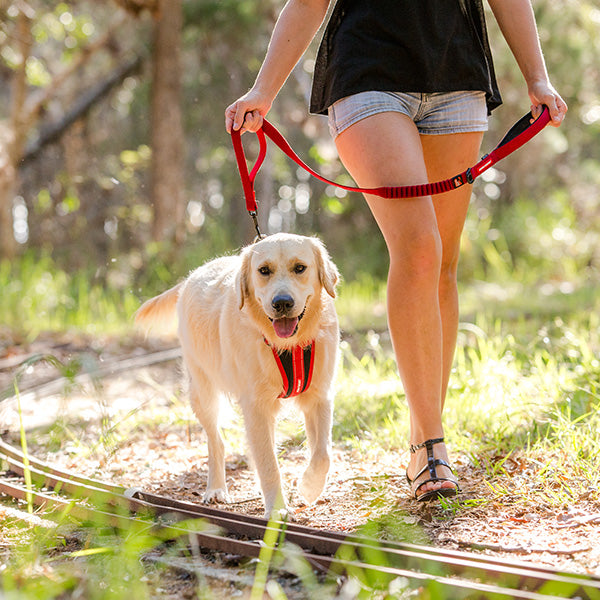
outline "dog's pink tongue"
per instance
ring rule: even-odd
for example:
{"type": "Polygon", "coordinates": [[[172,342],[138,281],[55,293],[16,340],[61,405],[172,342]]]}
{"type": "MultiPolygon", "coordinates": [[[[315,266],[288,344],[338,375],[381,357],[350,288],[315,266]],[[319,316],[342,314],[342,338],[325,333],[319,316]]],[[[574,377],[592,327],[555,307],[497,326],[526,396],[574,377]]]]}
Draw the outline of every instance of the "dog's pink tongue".
{"type": "Polygon", "coordinates": [[[292,318],[282,317],[284,318],[274,319],[273,321],[273,325],[276,335],[281,338],[287,338],[292,336],[295,332],[298,322],[298,318],[292,318]]]}

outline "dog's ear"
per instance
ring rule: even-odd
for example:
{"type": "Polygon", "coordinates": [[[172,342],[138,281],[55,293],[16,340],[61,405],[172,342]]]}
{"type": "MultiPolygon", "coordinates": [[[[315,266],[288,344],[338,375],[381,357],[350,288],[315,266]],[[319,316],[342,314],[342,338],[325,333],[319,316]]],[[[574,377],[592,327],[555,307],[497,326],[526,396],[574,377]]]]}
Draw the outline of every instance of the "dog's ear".
{"type": "Polygon", "coordinates": [[[323,243],[318,238],[312,238],[313,246],[318,272],[320,282],[326,291],[332,298],[336,298],[335,288],[339,280],[339,273],[337,268],[331,259],[323,243]]]}
{"type": "Polygon", "coordinates": [[[239,309],[243,308],[246,298],[248,298],[250,294],[250,253],[248,249],[245,249],[241,255],[241,265],[236,277],[235,283],[239,309]]]}

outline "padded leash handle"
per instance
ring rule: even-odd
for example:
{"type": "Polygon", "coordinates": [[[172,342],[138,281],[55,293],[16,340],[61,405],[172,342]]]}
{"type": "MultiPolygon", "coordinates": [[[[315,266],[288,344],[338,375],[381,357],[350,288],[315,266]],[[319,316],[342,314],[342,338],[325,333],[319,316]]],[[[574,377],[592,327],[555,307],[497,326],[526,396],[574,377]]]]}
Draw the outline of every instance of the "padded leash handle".
{"type": "Polygon", "coordinates": [[[545,104],[541,114],[532,122],[532,114],[528,113],[516,122],[493,151],[486,155],[475,165],[466,171],[470,174],[468,183],[472,183],[479,175],[504,158],[521,147],[541,131],[550,121],[550,113],[548,108],[545,104]]]}
{"type": "Polygon", "coordinates": [[[531,113],[527,113],[512,127],[495,149],[481,159],[478,163],[455,176],[438,182],[406,186],[388,186],[372,188],[364,188],[344,185],[325,178],[305,163],[294,151],[282,134],[268,121],[264,118],[262,127],[256,132],[259,142],[259,153],[255,163],[249,173],[239,130],[232,130],[232,139],[245,197],[247,210],[253,219],[259,237],[261,236],[257,221],[257,205],[254,188],[254,180],[265,158],[267,146],[265,136],[270,138],[290,159],[316,178],[325,183],[349,191],[374,195],[389,199],[418,197],[438,194],[454,190],[466,184],[472,184],[476,178],[495,164],[522,146],[540,132],[550,121],[549,108],[544,105],[541,113],[534,121],[531,113]]]}

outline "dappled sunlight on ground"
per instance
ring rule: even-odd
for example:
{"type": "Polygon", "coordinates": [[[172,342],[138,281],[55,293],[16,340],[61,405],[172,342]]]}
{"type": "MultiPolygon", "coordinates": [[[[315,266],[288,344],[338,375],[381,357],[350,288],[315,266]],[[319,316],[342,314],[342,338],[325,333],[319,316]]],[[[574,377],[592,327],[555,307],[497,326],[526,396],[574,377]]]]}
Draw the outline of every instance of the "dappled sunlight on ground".
{"type": "MultiPolygon", "coordinates": [[[[297,493],[295,486],[307,462],[302,423],[293,409],[284,413],[278,428],[278,455],[286,494],[298,522],[318,528],[351,532],[369,524],[369,533],[448,548],[467,550],[549,565],[555,568],[600,575],[600,497],[597,489],[588,488],[585,479],[570,470],[567,454],[539,455],[515,451],[507,456],[471,455],[468,451],[451,454],[463,491],[458,499],[421,505],[411,500],[404,475],[409,456],[405,449],[382,449],[369,439],[334,445],[332,466],[324,493],[315,503],[307,507],[297,493]]],[[[192,502],[200,502],[206,482],[207,451],[203,433],[180,391],[178,367],[172,362],[73,387],[69,391],[40,398],[23,393],[23,417],[31,453],[74,472],[192,502]]],[[[225,436],[227,448],[227,480],[232,503],[218,508],[261,516],[263,509],[259,489],[247,456],[241,422],[235,409],[229,411],[225,436]]],[[[13,443],[17,443],[17,422],[2,421],[13,443]]]]}

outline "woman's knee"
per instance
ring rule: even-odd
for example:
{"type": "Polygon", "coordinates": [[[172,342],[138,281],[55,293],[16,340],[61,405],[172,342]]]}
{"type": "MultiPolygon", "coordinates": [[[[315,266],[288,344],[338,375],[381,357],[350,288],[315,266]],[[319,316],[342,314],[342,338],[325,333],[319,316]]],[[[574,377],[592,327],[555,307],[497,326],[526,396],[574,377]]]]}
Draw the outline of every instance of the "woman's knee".
{"type": "Polygon", "coordinates": [[[435,229],[400,239],[387,240],[390,260],[390,270],[400,269],[405,278],[409,278],[418,281],[435,281],[439,280],[442,260],[442,246],[439,234],[435,229]]]}

